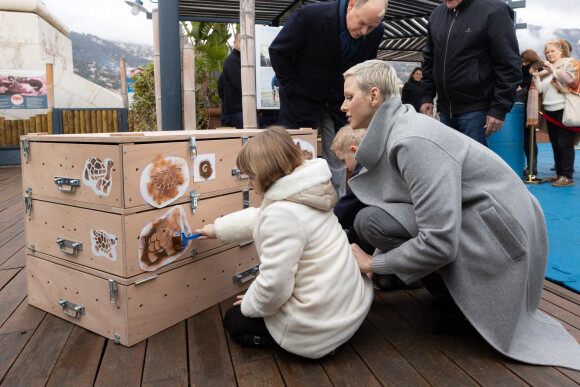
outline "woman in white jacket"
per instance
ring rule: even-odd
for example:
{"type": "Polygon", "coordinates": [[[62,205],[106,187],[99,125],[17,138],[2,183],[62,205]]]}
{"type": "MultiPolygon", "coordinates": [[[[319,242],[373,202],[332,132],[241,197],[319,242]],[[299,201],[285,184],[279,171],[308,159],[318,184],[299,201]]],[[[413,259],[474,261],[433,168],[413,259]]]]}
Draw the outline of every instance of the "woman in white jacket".
{"type": "Polygon", "coordinates": [[[373,299],[373,289],[369,278],[361,275],[346,236],[332,210],[337,198],[330,180],[331,173],[324,159],[306,160],[284,128],[270,128],[245,143],[237,159],[238,168],[248,175],[255,191],[264,198],[260,208],[250,208],[216,219],[214,224],[194,231],[210,238],[217,238],[224,243],[254,239],[260,259],[260,274],[247,291],[226,314],[224,324],[231,337],[243,345],[267,346],[278,345],[289,352],[309,358],[320,358],[350,339],[364,320],[373,299]]]}

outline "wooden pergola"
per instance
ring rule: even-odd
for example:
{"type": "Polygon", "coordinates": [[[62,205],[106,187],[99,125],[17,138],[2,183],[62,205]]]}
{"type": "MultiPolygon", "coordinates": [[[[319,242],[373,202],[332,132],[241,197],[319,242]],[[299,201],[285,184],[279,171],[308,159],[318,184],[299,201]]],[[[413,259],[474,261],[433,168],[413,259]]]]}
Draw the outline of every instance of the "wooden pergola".
{"type": "MultiPolygon", "coordinates": [[[[317,2],[318,0],[165,0],[159,2],[159,27],[161,88],[161,114],[163,130],[174,130],[183,128],[181,109],[182,105],[180,61],[179,21],[208,21],[240,23],[242,35],[241,52],[244,123],[246,128],[257,128],[255,85],[254,28],[255,24],[278,26],[282,24],[301,6],[317,2]]],[[[386,14],[383,19],[385,30],[383,40],[379,47],[378,58],[387,61],[422,62],[422,51],[426,41],[428,18],[434,8],[441,4],[445,0],[389,0],[386,14]]],[[[504,0],[513,8],[525,8],[525,0],[504,0]]],[[[525,25],[516,25],[516,28],[525,28],[525,25]]]]}

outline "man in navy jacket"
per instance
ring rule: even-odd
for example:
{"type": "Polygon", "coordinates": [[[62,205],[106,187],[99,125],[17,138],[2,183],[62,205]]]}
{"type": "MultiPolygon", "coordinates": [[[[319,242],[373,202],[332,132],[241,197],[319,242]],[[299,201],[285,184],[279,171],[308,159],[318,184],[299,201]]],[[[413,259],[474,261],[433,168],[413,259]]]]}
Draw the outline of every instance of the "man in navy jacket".
{"type": "Polygon", "coordinates": [[[432,13],[429,20],[427,42],[423,52],[424,60],[422,65],[424,86],[421,112],[432,116],[434,96],[438,95],[438,106],[441,111],[441,122],[467,135],[477,141],[487,146],[489,141],[489,136],[501,128],[506,115],[511,109],[516,100],[516,89],[522,78],[518,43],[515,32],[513,10],[502,0],[445,0],[445,4],[439,5],[432,13]]]}
{"type": "Polygon", "coordinates": [[[271,44],[269,50],[272,65],[280,84],[280,124],[293,129],[304,127],[318,129],[322,139],[322,157],[328,161],[332,174],[332,183],[340,197],[344,195],[346,175],[343,166],[330,149],[335,133],[347,123],[346,115],[339,110],[344,98],[342,73],[354,65],[377,56],[378,48],[383,36],[384,27],[381,21],[386,11],[387,0],[339,0],[330,2],[321,2],[307,5],[297,9],[271,44]]]}
{"type": "Polygon", "coordinates": [[[241,34],[237,32],[234,42],[234,48],[230,54],[225,60],[223,68],[223,86],[224,96],[222,108],[222,113],[229,118],[229,122],[238,129],[243,129],[242,97],[241,80],[241,65],[240,50],[241,34]]]}

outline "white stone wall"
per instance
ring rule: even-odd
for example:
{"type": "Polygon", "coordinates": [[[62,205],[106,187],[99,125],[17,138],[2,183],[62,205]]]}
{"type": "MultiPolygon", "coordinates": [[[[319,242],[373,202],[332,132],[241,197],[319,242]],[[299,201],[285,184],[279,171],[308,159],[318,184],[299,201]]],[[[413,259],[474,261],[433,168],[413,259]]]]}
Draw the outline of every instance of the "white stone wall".
{"type": "MultiPolygon", "coordinates": [[[[2,1],[0,1],[0,62],[0,70],[45,70],[47,63],[53,63],[55,98],[55,108],[101,108],[122,107],[122,97],[73,73],[72,42],[62,33],[63,27],[57,28],[36,13],[7,11],[2,9],[2,1]]],[[[14,118],[25,118],[42,113],[46,113],[46,110],[30,110],[8,109],[0,111],[0,115],[9,119],[14,118]]]]}

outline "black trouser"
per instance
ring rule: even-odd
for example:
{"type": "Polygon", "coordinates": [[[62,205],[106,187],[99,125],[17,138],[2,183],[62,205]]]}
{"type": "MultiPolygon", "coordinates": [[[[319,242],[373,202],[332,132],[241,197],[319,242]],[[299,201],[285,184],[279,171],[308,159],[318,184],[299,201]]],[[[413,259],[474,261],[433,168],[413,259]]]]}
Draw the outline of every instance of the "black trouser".
{"type": "Polygon", "coordinates": [[[224,317],[224,326],[231,338],[243,346],[269,348],[275,348],[279,347],[268,331],[263,318],[251,318],[247,317],[242,314],[240,305],[236,305],[231,307],[226,313],[224,317]]]}
{"type": "MultiPolygon", "coordinates": [[[[548,121],[547,122],[548,133],[552,146],[556,168],[556,175],[568,178],[572,178],[574,170],[575,153],[574,149],[576,133],[558,126],[548,121]]],[[[545,114],[551,118],[562,123],[563,109],[556,111],[545,111],[545,114]]]]}
{"type": "MultiPolygon", "coordinates": [[[[377,207],[369,206],[359,211],[355,219],[354,227],[359,236],[384,253],[394,249],[412,238],[408,231],[394,218],[387,212],[377,207]]],[[[421,280],[429,292],[438,299],[452,300],[444,282],[439,273],[433,272],[426,276],[421,280]]]]}

